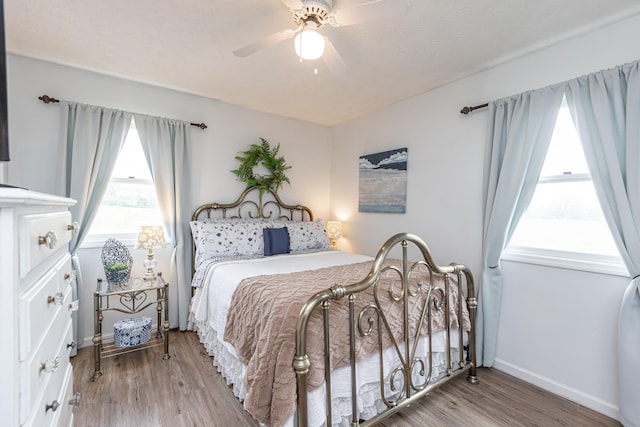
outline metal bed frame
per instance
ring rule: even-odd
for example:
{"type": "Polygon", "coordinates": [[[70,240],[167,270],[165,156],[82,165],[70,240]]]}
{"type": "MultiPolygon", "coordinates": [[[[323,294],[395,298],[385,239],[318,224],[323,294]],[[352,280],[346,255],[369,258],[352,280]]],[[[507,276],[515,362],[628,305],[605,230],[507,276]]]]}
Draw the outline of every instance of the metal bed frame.
{"type": "Polygon", "coordinates": [[[475,319],[477,304],[472,273],[465,265],[453,263],[447,266],[438,266],[434,261],[426,244],[414,234],[400,233],[387,240],[376,256],[369,274],[360,282],[345,286],[335,285],[311,297],[301,310],[296,329],[296,353],[293,364],[297,379],[297,426],[308,426],[307,405],[307,377],[310,365],[307,349],[307,325],[315,310],[321,309],[324,323],[325,352],[324,356],[327,409],[327,426],[332,425],[331,405],[330,346],[331,333],[328,319],[332,302],[347,297],[349,308],[349,325],[352,415],[351,426],[372,426],[426,395],[450,380],[468,371],[467,379],[472,383],[477,383],[475,341],[475,319]],[[364,422],[358,418],[355,349],[358,337],[363,338],[375,335],[378,340],[380,398],[388,408],[364,422]],[[457,366],[453,364],[449,313],[451,276],[457,276],[458,298],[458,319],[462,319],[462,304],[466,302],[469,313],[470,325],[467,348],[463,342],[462,321],[460,327],[458,349],[467,351],[459,351],[457,366]],[[431,321],[433,310],[444,310],[446,327],[446,374],[432,383],[432,348],[431,321]],[[382,292],[388,292],[393,303],[401,304],[404,315],[400,338],[393,336],[379,297],[382,292]],[[402,384],[398,397],[394,399],[385,388],[385,374],[383,364],[382,336],[386,333],[390,339],[399,363],[392,372],[387,385],[393,394],[397,388],[395,381],[399,380],[402,384]],[[354,303],[359,294],[372,287],[376,303],[366,306],[355,314],[354,303]],[[392,249],[399,245],[402,249],[402,268],[384,265],[392,249]],[[380,279],[387,271],[392,271],[399,276],[400,288],[391,287],[384,289],[380,279]],[[422,294],[423,299],[420,303],[420,322],[412,325],[408,318],[409,307],[422,294]],[[415,356],[415,350],[419,339],[425,336],[428,341],[429,354],[426,361],[415,356]],[[416,262],[408,261],[408,244],[414,244],[420,252],[423,259],[416,262]],[[426,267],[428,272],[424,281],[416,280],[419,265],[426,267]],[[434,275],[441,275],[444,280],[444,288],[436,286],[432,280],[434,275]],[[416,373],[424,381],[417,385],[413,377],[416,373]],[[466,282],[466,295],[462,290],[466,282]]]}
{"type": "MultiPolygon", "coordinates": [[[[425,396],[445,383],[465,373],[470,383],[477,383],[475,340],[475,321],[477,305],[473,275],[465,265],[454,263],[442,267],[436,264],[425,241],[412,234],[400,233],[388,239],[380,249],[369,273],[362,281],[348,285],[335,285],[311,297],[301,310],[296,327],[296,353],[292,363],[297,379],[297,400],[296,419],[298,427],[308,427],[308,411],[307,407],[308,375],[311,364],[307,350],[307,326],[312,315],[318,310],[322,311],[324,326],[324,355],[326,393],[327,425],[332,426],[331,401],[331,366],[329,317],[331,313],[331,302],[347,298],[349,310],[349,327],[352,415],[351,426],[372,426],[425,396]],[[355,351],[358,339],[378,338],[380,397],[387,408],[371,419],[364,421],[359,419],[357,407],[357,376],[355,351]],[[431,323],[433,311],[445,310],[446,371],[444,376],[436,380],[432,378],[432,351],[426,359],[415,357],[415,349],[419,339],[427,339],[430,351],[432,346],[431,323]],[[462,319],[462,304],[466,304],[469,313],[470,329],[467,334],[468,346],[464,346],[464,332],[460,321],[457,360],[453,361],[449,313],[451,276],[457,277],[458,301],[458,319],[462,319]],[[382,292],[387,292],[394,304],[401,304],[404,315],[400,338],[390,335],[389,324],[379,298],[382,292]],[[395,393],[390,397],[385,389],[382,340],[384,333],[390,338],[398,363],[388,377],[388,387],[395,393]],[[359,294],[370,288],[373,290],[375,303],[366,306],[356,313],[354,304],[359,294]],[[401,267],[385,265],[391,251],[398,246],[402,252],[401,267]],[[381,277],[390,272],[399,278],[399,287],[383,289],[381,277]],[[410,325],[408,313],[410,304],[420,303],[420,319],[418,324],[410,325]],[[411,244],[416,248],[422,259],[409,262],[408,252],[411,244]],[[434,285],[434,276],[441,276],[445,286],[434,285]],[[426,266],[427,276],[420,279],[415,276],[424,273],[426,266]],[[413,378],[417,375],[423,381],[418,385],[413,378]],[[398,382],[402,384],[400,390],[396,390],[398,382]]],[[[195,221],[213,217],[222,218],[256,218],[313,221],[313,212],[305,206],[285,204],[274,191],[246,188],[235,202],[227,203],[211,203],[198,207],[191,218],[195,221]]],[[[192,246],[195,259],[195,241],[192,246]]]]}

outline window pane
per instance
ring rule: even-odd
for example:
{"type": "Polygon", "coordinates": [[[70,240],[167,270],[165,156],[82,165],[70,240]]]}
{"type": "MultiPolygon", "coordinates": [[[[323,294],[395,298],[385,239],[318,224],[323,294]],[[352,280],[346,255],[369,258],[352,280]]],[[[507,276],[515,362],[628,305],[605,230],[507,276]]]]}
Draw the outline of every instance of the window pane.
{"type": "Polygon", "coordinates": [[[147,164],[144,155],[137,131],[132,120],[132,124],[113,171],[112,178],[128,178],[133,177],[137,179],[151,180],[151,175],[147,164]]]}
{"type": "Polygon", "coordinates": [[[568,107],[564,106],[560,110],[541,176],[549,178],[539,182],[529,206],[517,227],[509,244],[513,246],[589,254],[604,255],[620,257],[607,225],[593,187],[579,137],[572,121],[568,107]],[[564,180],[570,171],[573,180],[564,180]]]}
{"type": "Polygon", "coordinates": [[[588,174],[589,170],[580,142],[580,138],[571,118],[568,106],[560,109],[549,147],[542,171],[541,176],[557,175],[561,175],[568,171],[574,174],[588,174]]]}
{"type": "Polygon", "coordinates": [[[521,220],[511,240],[510,245],[585,253],[619,256],[618,252],[600,207],[591,181],[571,181],[567,182],[549,182],[539,184],[528,209],[521,220]]]}
{"type": "Polygon", "coordinates": [[[89,235],[115,235],[122,236],[128,234],[134,239],[141,225],[161,225],[162,221],[157,201],[156,193],[135,126],[132,121],[132,125],[118,157],[107,191],[92,225],[89,235]]]}
{"type": "Polygon", "coordinates": [[[90,234],[129,233],[137,234],[140,225],[161,225],[162,221],[157,203],[154,186],[134,183],[117,183],[111,182],[101,206],[92,225],[90,234]]]}

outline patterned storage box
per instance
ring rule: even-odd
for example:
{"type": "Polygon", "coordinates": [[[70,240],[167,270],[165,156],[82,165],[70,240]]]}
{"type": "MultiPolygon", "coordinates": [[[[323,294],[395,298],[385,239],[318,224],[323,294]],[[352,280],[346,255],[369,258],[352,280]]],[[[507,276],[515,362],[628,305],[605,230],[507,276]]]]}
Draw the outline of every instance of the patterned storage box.
{"type": "Polygon", "coordinates": [[[151,323],[152,319],[149,317],[139,317],[127,319],[114,323],[114,345],[118,347],[130,347],[142,344],[148,341],[151,335],[151,323]]]}

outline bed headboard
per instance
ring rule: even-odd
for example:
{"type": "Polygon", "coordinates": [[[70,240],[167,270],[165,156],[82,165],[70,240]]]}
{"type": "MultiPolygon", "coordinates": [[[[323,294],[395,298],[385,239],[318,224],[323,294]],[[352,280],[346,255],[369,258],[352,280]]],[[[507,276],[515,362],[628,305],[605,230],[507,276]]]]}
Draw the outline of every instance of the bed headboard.
{"type": "Polygon", "coordinates": [[[283,202],[277,194],[271,190],[264,190],[260,191],[258,187],[251,187],[244,190],[238,198],[234,202],[228,203],[212,203],[199,206],[194,212],[191,219],[193,221],[201,220],[205,218],[254,218],[277,219],[285,219],[293,221],[313,221],[314,217],[310,208],[300,205],[290,205],[283,202]]]}
{"type": "MultiPolygon", "coordinates": [[[[302,205],[291,205],[284,203],[274,191],[266,189],[261,191],[258,187],[251,187],[244,190],[235,201],[228,203],[210,203],[199,206],[194,212],[191,219],[193,221],[199,221],[208,218],[259,218],[275,220],[306,221],[314,221],[314,215],[310,208],[302,205]]],[[[195,251],[196,249],[195,242],[192,237],[192,275],[194,272],[195,251]]]]}

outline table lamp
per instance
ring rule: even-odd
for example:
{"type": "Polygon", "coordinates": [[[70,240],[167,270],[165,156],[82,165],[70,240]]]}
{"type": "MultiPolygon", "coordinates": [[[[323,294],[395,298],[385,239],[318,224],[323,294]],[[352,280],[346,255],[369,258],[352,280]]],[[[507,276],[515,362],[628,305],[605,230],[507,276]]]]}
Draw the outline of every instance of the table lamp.
{"type": "Polygon", "coordinates": [[[326,226],[327,232],[329,239],[330,245],[332,248],[336,246],[336,240],[343,236],[342,229],[342,223],[339,221],[328,221],[326,226]]]}
{"type": "Polygon", "coordinates": [[[148,249],[148,255],[143,264],[146,270],[145,274],[143,278],[146,281],[156,280],[156,275],[154,270],[157,263],[154,258],[153,249],[156,248],[161,248],[166,246],[164,235],[164,230],[163,226],[141,226],[139,231],[136,245],[136,249],[148,249]]]}

